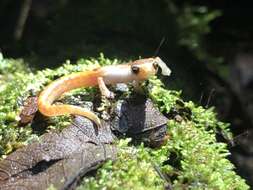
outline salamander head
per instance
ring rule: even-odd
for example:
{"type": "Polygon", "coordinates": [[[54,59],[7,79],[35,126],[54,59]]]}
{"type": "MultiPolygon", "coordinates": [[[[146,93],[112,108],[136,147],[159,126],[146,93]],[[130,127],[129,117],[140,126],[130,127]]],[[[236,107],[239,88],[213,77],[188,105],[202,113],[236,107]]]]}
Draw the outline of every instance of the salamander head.
{"type": "Polygon", "coordinates": [[[170,75],[171,71],[163,61],[158,57],[154,58],[149,58],[137,60],[131,63],[131,72],[136,75],[139,80],[145,80],[151,76],[155,75],[157,73],[159,66],[162,70],[162,74],[168,76],[170,75]]]}

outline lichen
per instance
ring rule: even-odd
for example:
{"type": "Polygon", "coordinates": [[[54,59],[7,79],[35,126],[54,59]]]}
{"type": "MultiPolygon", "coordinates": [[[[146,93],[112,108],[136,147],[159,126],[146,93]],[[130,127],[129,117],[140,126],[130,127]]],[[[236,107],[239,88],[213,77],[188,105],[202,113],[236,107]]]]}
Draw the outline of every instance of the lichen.
{"type": "MultiPolygon", "coordinates": [[[[164,189],[165,186],[174,189],[250,189],[244,180],[234,172],[234,167],[226,157],[230,154],[225,143],[217,142],[215,136],[218,131],[222,131],[228,139],[232,137],[229,131],[229,124],[218,121],[215,113],[212,108],[206,109],[191,102],[184,102],[180,96],[182,92],[165,89],[160,80],[155,77],[149,80],[145,90],[149,96],[165,115],[169,115],[172,109],[177,109],[178,105],[178,101],[182,102],[184,108],[187,108],[191,113],[185,116],[181,115],[183,120],[179,121],[172,117],[169,118],[168,127],[169,140],[164,145],[157,149],[153,149],[146,147],[142,144],[138,146],[128,145],[129,139],[121,140],[115,142],[119,148],[119,152],[116,162],[109,161],[102,166],[97,172],[95,176],[84,179],[78,189],[164,189]]],[[[20,146],[27,143],[36,136],[32,131],[29,125],[23,128],[18,128],[19,114],[23,100],[32,93],[37,93],[47,84],[56,78],[66,74],[96,67],[100,65],[117,64],[121,61],[107,59],[101,54],[98,59],[81,59],[75,64],[70,64],[69,60],[61,67],[55,70],[47,69],[41,71],[33,72],[28,68],[22,60],[4,59],[0,56],[0,143],[1,155],[5,155],[11,152],[20,146]]],[[[74,94],[89,94],[91,98],[95,91],[92,87],[92,89],[81,89],[67,95],[71,96],[74,94]]],[[[52,127],[64,127],[65,118],[57,119],[55,117],[52,127]]]]}

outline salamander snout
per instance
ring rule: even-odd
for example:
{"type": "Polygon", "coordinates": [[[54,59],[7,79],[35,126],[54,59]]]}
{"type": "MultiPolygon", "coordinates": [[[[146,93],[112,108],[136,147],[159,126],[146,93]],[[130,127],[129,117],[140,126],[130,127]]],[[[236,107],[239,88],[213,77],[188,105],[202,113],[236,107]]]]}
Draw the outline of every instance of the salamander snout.
{"type": "MultiPolygon", "coordinates": [[[[131,66],[131,72],[137,75],[138,79],[143,80],[145,80],[151,76],[156,74],[158,70],[159,66],[163,71],[163,67],[167,65],[158,57],[155,58],[151,58],[141,59],[133,62],[131,66]]],[[[167,73],[163,75],[170,75],[170,71],[168,67],[167,68],[167,73]]]]}

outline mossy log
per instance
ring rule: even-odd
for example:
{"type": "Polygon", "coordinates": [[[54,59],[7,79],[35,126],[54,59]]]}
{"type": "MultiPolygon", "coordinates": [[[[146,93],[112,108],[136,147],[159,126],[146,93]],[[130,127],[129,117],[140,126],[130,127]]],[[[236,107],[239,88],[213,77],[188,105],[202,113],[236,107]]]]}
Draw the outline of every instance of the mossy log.
{"type": "MultiPolygon", "coordinates": [[[[217,118],[213,108],[206,109],[191,102],[186,102],[182,100],[180,96],[181,92],[165,89],[160,80],[156,78],[151,78],[143,88],[147,94],[158,107],[162,113],[169,118],[167,132],[169,135],[169,141],[159,148],[155,149],[147,147],[142,144],[136,146],[130,145],[128,139],[119,141],[117,145],[119,149],[117,161],[113,162],[109,161],[102,166],[94,176],[85,179],[78,189],[100,189],[104,188],[113,189],[164,189],[165,187],[175,189],[249,189],[249,187],[242,178],[235,173],[233,164],[227,158],[229,152],[225,143],[217,142],[216,137],[217,132],[221,131],[225,138],[232,138],[229,129],[229,124],[221,122],[217,118]]],[[[20,119],[19,115],[22,103],[29,95],[39,92],[45,85],[56,78],[69,73],[93,68],[102,65],[120,63],[120,61],[107,59],[102,55],[96,59],[81,59],[75,64],[70,64],[69,61],[59,68],[54,70],[47,69],[33,73],[27,69],[22,60],[0,59],[0,140],[0,148],[2,157],[5,157],[16,149],[41,137],[34,133],[29,125],[24,128],[17,127],[20,119]]],[[[69,117],[58,117],[51,119],[51,124],[48,130],[62,130],[65,126],[69,125],[69,117]]],[[[92,88],[76,90],[65,96],[71,97],[75,95],[86,95],[87,99],[92,99],[96,93],[96,89],[92,88]]]]}

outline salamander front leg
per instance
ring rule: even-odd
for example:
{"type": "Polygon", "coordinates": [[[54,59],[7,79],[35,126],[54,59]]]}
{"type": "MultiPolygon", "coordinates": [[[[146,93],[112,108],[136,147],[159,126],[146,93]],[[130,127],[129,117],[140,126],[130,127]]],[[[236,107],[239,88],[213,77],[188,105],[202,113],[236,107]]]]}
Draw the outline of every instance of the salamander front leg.
{"type": "Polygon", "coordinates": [[[98,80],[98,85],[102,96],[101,99],[101,105],[96,109],[101,112],[101,116],[104,120],[108,120],[110,117],[109,113],[108,115],[108,110],[111,106],[111,104],[109,100],[109,99],[113,99],[115,97],[114,93],[109,90],[106,86],[102,77],[99,77],[98,80]]]}
{"type": "Polygon", "coordinates": [[[102,95],[103,96],[109,99],[113,99],[115,96],[115,94],[109,90],[106,86],[102,77],[98,77],[98,84],[100,91],[102,95]]]}

